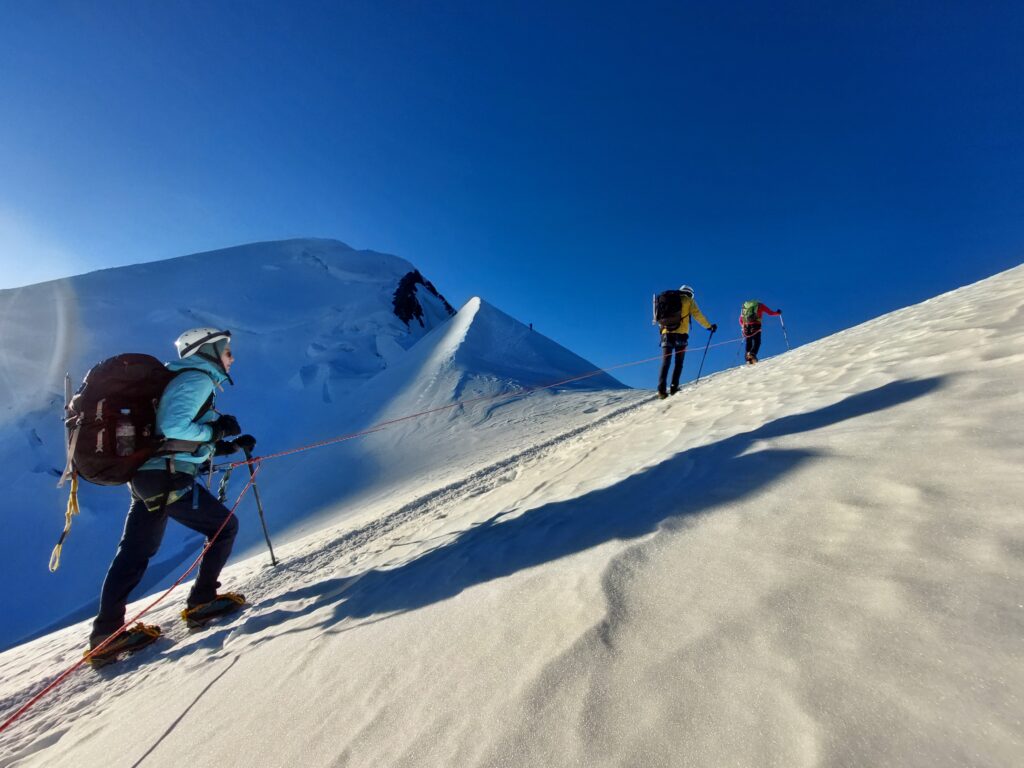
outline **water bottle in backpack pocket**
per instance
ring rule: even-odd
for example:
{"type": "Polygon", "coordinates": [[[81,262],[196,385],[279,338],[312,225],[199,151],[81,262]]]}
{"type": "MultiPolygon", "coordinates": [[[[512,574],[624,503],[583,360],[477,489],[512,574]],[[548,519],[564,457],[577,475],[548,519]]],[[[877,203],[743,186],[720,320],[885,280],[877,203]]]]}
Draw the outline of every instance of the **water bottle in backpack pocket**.
{"type": "Polygon", "coordinates": [[[121,457],[130,456],[135,450],[135,427],[131,420],[131,409],[125,408],[120,411],[115,432],[116,444],[116,456],[121,457]]]}

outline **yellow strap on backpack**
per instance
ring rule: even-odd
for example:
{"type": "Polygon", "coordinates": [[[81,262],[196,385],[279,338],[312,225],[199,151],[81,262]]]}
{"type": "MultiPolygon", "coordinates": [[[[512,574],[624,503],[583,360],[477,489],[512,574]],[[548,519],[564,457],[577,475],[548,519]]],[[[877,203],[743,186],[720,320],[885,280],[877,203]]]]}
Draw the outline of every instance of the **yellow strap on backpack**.
{"type": "Polygon", "coordinates": [[[52,552],[49,564],[49,569],[51,573],[55,572],[59,567],[62,548],[64,542],[70,531],[73,517],[80,512],[78,501],[78,476],[77,471],[73,471],[71,477],[71,487],[65,515],[65,527],[59,539],[52,552]]]}

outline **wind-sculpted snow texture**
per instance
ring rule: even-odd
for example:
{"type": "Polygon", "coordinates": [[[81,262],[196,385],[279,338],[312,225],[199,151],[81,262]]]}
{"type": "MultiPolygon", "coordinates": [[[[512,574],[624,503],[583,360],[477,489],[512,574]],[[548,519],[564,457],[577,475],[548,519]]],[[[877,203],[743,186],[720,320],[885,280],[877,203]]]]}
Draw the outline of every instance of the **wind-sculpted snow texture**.
{"type": "MultiPolygon", "coordinates": [[[[485,402],[380,440],[377,447],[431,446],[439,463],[401,453],[416,469],[393,486],[376,486],[338,514],[339,523],[280,547],[281,566],[271,569],[263,553],[225,569],[226,584],[251,596],[249,610],[194,636],[175,623],[176,604],[153,612],[168,636],[128,662],[74,677],[0,738],[1,766],[149,765],[189,765],[432,766],[1011,766],[1024,754],[1020,702],[1024,696],[1024,527],[1021,516],[1024,415],[1024,266],[766,361],[715,375],[662,403],[639,391],[577,390],[531,395],[498,407],[485,402]]],[[[0,654],[0,707],[6,714],[79,653],[86,627],[79,624],[0,654]]],[[[431,375],[430,403],[452,388],[481,388],[488,377],[467,376],[458,359],[475,332],[456,318],[401,364],[431,375]]]]}
{"type": "MultiPolygon", "coordinates": [[[[76,387],[90,365],[124,351],[145,352],[166,360],[174,356],[173,340],[185,328],[203,325],[231,328],[237,361],[232,373],[236,385],[219,394],[218,409],[238,416],[244,430],[258,437],[257,454],[265,454],[366,428],[395,406],[401,392],[411,391],[437,405],[447,404],[465,387],[489,393],[515,392],[547,375],[562,378],[593,369],[592,365],[492,308],[489,315],[502,319],[500,333],[485,320],[475,321],[479,300],[460,320],[457,338],[447,334],[452,308],[409,262],[394,256],[353,249],[331,240],[297,240],[245,246],[95,273],[0,293],[0,488],[4,501],[0,509],[0,561],[20,586],[1,595],[0,649],[46,627],[60,627],[94,613],[102,577],[117,545],[129,499],[125,488],[81,487],[82,517],[76,521],[57,574],[46,572],[49,553],[61,529],[67,491],[54,487],[64,464],[62,416],[64,370],[72,371],[76,387]],[[489,359],[478,361],[457,342],[465,336],[496,335],[489,359]],[[415,306],[417,319],[409,324],[395,314],[394,295],[404,280],[404,302],[415,306]]],[[[406,429],[394,429],[385,439],[347,444],[280,462],[263,474],[261,491],[274,533],[281,542],[334,518],[339,505],[375,488],[413,481],[423,467],[445,470],[445,465],[430,461],[434,433],[425,444],[406,429]]],[[[142,586],[150,591],[169,584],[194,556],[202,539],[173,524],[142,586]]],[[[235,552],[264,545],[259,525],[243,524],[235,552]]],[[[588,388],[622,388],[613,378],[603,377],[586,382],[588,388]]],[[[449,452],[454,467],[466,465],[449,452]]],[[[442,423],[459,416],[447,412],[442,423]]],[[[243,486],[237,474],[232,489],[243,486]]]]}

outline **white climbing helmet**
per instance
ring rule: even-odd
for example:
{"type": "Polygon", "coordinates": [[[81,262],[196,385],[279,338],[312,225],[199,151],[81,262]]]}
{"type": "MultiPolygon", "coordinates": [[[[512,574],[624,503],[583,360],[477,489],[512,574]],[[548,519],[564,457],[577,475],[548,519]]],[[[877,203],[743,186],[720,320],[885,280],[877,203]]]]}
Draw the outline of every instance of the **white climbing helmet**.
{"type": "Polygon", "coordinates": [[[205,344],[214,344],[221,340],[231,340],[231,331],[208,327],[201,327],[185,331],[176,339],[175,344],[179,357],[183,359],[192,356],[205,344]]]}
{"type": "Polygon", "coordinates": [[[692,287],[688,285],[684,284],[679,287],[680,292],[687,295],[692,298],[694,297],[694,291],[692,287]]]}

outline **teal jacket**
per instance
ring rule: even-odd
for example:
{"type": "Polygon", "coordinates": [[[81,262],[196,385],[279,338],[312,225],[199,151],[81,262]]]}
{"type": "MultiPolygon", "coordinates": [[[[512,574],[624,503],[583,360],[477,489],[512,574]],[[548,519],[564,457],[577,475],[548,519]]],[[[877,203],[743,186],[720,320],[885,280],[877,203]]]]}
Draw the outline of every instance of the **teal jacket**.
{"type": "MultiPolygon", "coordinates": [[[[209,425],[219,417],[212,406],[200,417],[199,413],[205,403],[213,397],[216,389],[228,378],[219,366],[203,358],[191,357],[165,364],[169,371],[183,371],[168,384],[162,395],[157,408],[156,423],[157,432],[167,439],[195,441],[205,443],[192,453],[174,453],[173,458],[175,464],[199,465],[214,457],[213,428],[209,425]]],[[[168,456],[160,456],[149,460],[142,466],[141,470],[166,469],[168,456]]]]}

